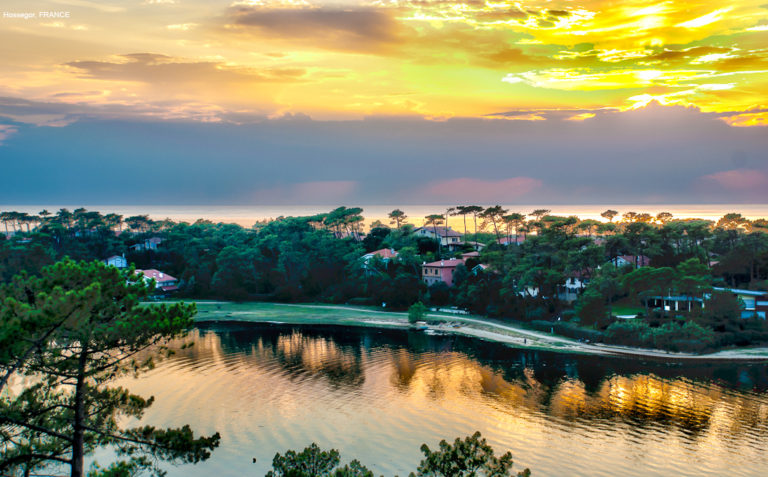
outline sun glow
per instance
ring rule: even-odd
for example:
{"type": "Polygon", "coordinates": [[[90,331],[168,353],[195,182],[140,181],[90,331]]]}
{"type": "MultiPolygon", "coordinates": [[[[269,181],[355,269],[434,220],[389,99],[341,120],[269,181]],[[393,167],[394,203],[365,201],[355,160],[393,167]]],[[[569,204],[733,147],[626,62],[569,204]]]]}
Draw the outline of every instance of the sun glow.
{"type": "MultiPolygon", "coordinates": [[[[256,111],[267,117],[297,112],[318,119],[361,118],[368,115],[415,115],[432,119],[460,116],[486,117],[513,103],[525,108],[578,108],[588,104],[622,109],[643,94],[679,102],[682,89],[687,103],[706,111],[744,111],[763,104],[768,86],[768,53],[764,36],[768,23],[768,11],[760,1],[737,1],[723,7],[709,2],[629,0],[623,3],[589,0],[576,4],[566,1],[498,1],[478,2],[431,0],[344,2],[317,0],[246,1],[214,0],[202,6],[158,3],[120,6],[120,20],[97,8],[81,11],[76,22],[0,22],[0,41],[23,46],[6,54],[0,75],[3,94],[54,103],[79,95],[84,103],[101,109],[128,104],[135,115],[209,117],[191,112],[203,109],[221,118],[234,111],[256,111]],[[724,87],[713,87],[712,78],[732,74],[724,87]],[[111,90],[109,97],[90,93],[111,90]]],[[[24,6],[23,0],[8,0],[8,9],[24,6]]]]}

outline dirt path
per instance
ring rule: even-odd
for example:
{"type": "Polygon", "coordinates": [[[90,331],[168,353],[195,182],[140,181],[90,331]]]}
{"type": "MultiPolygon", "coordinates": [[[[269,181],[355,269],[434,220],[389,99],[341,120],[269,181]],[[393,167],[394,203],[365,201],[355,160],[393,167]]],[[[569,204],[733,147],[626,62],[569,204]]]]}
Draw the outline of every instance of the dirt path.
{"type": "MultiPolygon", "coordinates": [[[[446,333],[454,333],[471,336],[493,341],[512,344],[519,347],[545,348],[554,351],[587,353],[591,354],[631,356],[658,359],[689,360],[729,360],[768,361],[768,348],[747,348],[721,351],[713,354],[701,355],[667,352],[659,350],[635,348],[630,347],[587,343],[543,332],[533,331],[517,326],[476,318],[434,313],[429,313],[426,317],[446,322],[429,328],[446,333]],[[447,323],[463,323],[458,327],[447,326],[447,323]]],[[[407,313],[401,312],[374,310],[349,306],[269,303],[273,306],[290,307],[301,309],[317,309],[350,311],[379,316],[377,320],[364,320],[367,324],[396,326],[406,328],[410,326],[407,321],[407,313]],[[390,318],[384,322],[381,315],[385,315],[390,318]]]]}

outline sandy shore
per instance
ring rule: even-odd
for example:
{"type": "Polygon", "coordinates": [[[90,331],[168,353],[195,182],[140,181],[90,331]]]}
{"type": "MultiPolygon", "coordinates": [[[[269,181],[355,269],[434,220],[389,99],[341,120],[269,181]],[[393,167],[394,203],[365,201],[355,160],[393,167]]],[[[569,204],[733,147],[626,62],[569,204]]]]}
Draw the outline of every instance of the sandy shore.
{"type": "MultiPolygon", "coordinates": [[[[453,333],[511,345],[560,352],[611,355],[668,360],[691,360],[718,361],[723,360],[768,361],[768,348],[744,348],[723,350],[716,353],[701,355],[667,352],[659,350],[586,343],[556,335],[530,330],[517,326],[471,316],[458,316],[440,313],[428,313],[430,333],[453,333]]],[[[386,311],[346,306],[328,305],[261,303],[245,303],[239,304],[224,302],[202,301],[197,303],[199,312],[197,320],[201,322],[231,321],[284,323],[408,328],[407,313],[386,311]]]]}

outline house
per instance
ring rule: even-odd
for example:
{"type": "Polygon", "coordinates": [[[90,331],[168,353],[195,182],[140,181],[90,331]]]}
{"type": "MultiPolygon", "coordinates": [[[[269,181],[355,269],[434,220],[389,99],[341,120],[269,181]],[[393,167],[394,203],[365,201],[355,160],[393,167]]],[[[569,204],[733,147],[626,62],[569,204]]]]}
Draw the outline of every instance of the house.
{"type": "Polygon", "coordinates": [[[729,292],[738,298],[744,305],[741,318],[758,318],[765,319],[768,312],[768,291],[760,291],[729,288],[713,287],[713,290],[721,292],[729,292]]]}
{"type": "Polygon", "coordinates": [[[155,269],[147,269],[145,270],[136,270],[136,274],[143,273],[145,281],[149,282],[150,279],[154,279],[156,283],[156,290],[162,292],[169,293],[178,290],[178,280],[174,277],[164,273],[155,269]]]}
{"type": "MultiPolygon", "coordinates": [[[[741,318],[758,318],[765,319],[768,314],[768,291],[759,291],[729,288],[713,287],[713,291],[724,292],[730,292],[743,303],[741,318]]],[[[667,311],[691,311],[696,308],[706,308],[706,302],[712,295],[706,292],[702,297],[698,297],[686,295],[672,296],[658,296],[650,297],[649,302],[649,306],[653,308],[662,308],[667,311]]]]}
{"type": "Polygon", "coordinates": [[[592,274],[590,270],[585,268],[585,269],[578,270],[569,272],[566,277],[566,281],[564,286],[571,292],[577,293],[582,291],[588,285],[590,278],[592,274]]]}
{"type": "Polygon", "coordinates": [[[114,255],[107,258],[102,261],[108,266],[113,266],[119,269],[123,269],[128,267],[128,263],[126,259],[124,253],[122,256],[114,255]]]}
{"type": "Polygon", "coordinates": [[[453,230],[449,227],[441,226],[435,227],[420,227],[413,230],[413,234],[423,237],[427,237],[440,240],[441,245],[446,246],[461,242],[461,234],[453,230]]]}
{"type": "Polygon", "coordinates": [[[472,268],[471,273],[475,275],[477,275],[486,271],[489,270],[489,266],[486,264],[479,264],[472,268]]]}
{"type": "Polygon", "coordinates": [[[653,308],[663,309],[666,311],[691,311],[697,308],[704,308],[704,298],[685,295],[669,295],[667,296],[654,296],[649,298],[648,303],[648,307],[653,308]]]}
{"type": "Polygon", "coordinates": [[[162,243],[163,239],[159,237],[153,237],[146,239],[142,242],[132,245],[128,247],[135,251],[153,250],[157,250],[158,246],[162,243]]]}
{"type": "Polygon", "coordinates": [[[623,255],[621,256],[617,256],[613,261],[618,268],[628,265],[639,268],[651,265],[650,264],[650,258],[646,256],[642,255],[623,255]]]}
{"type": "Polygon", "coordinates": [[[399,255],[397,251],[393,249],[380,249],[375,251],[368,253],[362,256],[361,259],[363,262],[361,267],[367,272],[365,273],[369,275],[377,273],[373,267],[369,267],[369,262],[375,257],[379,257],[386,267],[390,261],[394,259],[399,255]]]}
{"type": "Polygon", "coordinates": [[[380,257],[384,262],[388,262],[398,256],[398,252],[393,249],[381,249],[368,253],[362,256],[361,259],[367,263],[375,256],[380,257]]]}
{"type": "Polygon", "coordinates": [[[507,236],[499,238],[497,241],[500,245],[508,246],[509,245],[520,245],[525,242],[526,238],[525,236],[517,235],[515,236],[507,236]]]}
{"type": "Polygon", "coordinates": [[[469,252],[463,253],[461,255],[462,259],[465,261],[471,258],[479,258],[480,254],[480,253],[476,251],[471,251],[473,252],[469,252]]]}
{"type": "Polygon", "coordinates": [[[590,270],[584,269],[583,270],[573,271],[566,275],[565,283],[557,286],[557,291],[558,299],[568,302],[572,302],[578,299],[578,298],[588,283],[589,283],[590,270]]]}
{"type": "Polygon", "coordinates": [[[453,286],[453,277],[457,266],[464,263],[464,259],[449,259],[422,264],[422,277],[425,283],[429,286],[439,282],[444,282],[449,286],[453,286]]]}
{"type": "Polygon", "coordinates": [[[467,246],[472,248],[478,251],[483,249],[486,245],[484,243],[473,241],[460,241],[456,242],[450,242],[447,246],[449,251],[453,252],[454,251],[462,250],[467,246]]]}

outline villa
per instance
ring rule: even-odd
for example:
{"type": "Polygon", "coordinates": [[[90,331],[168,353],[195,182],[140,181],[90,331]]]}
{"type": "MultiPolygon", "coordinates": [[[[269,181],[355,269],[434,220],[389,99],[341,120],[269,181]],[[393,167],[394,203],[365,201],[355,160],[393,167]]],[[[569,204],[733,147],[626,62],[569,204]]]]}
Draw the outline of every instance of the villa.
{"type": "Polygon", "coordinates": [[[454,245],[461,242],[461,234],[453,230],[449,227],[442,226],[432,227],[421,227],[414,229],[413,234],[418,236],[427,237],[440,240],[441,245],[446,246],[453,244],[454,245]]]}
{"type": "Polygon", "coordinates": [[[439,282],[445,282],[449,287],[453,285],[453,277],[457,266],[464,263],[464,259],[449,259],[422,264],[422,277],[425,283],[429,286],[439,282]]]}
{"type": "Polygon", "coordinates": [[[178,290],[178,279],[155,269],[147,269],[145,270],[136,270],[136,274],[143,273],[145,282],[149,282],[153,278],[155,281],[155,286],[157,291],[167,293],[173,292],[178,290]]]}

